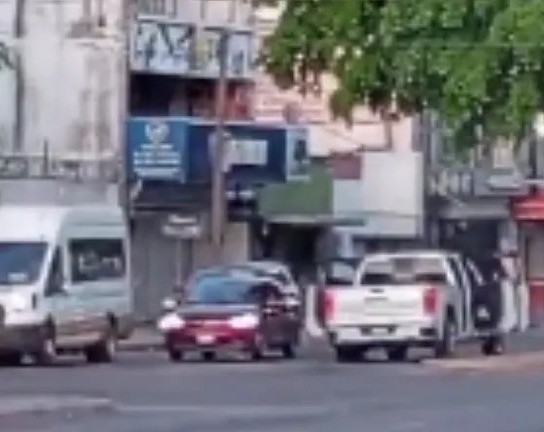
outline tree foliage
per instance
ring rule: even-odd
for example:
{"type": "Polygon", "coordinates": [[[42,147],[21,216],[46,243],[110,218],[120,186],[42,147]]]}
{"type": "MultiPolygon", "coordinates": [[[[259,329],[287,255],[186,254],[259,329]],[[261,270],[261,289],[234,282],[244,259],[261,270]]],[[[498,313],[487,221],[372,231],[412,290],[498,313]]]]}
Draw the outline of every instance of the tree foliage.
{"type": "Polygon", "coordinates": [[[488,141],[498,137],[518,139],[526,133],[537,112],[544,109],[544,0],[285,0],[280,22],[273,35],[267,40],[262,56],[267,69],[282,87],[302,86],[305,90],[317,90],[319,77],[326,71],[338,77],[339,87],[331,98],[331,109],[335,115],[349,120],[354,105],[367,102],[375,111],[394,103],[402,113],[409,114],[429,109],[440,113],[458,146],[470,147],[479,142],[481,133],[488,141]]]}

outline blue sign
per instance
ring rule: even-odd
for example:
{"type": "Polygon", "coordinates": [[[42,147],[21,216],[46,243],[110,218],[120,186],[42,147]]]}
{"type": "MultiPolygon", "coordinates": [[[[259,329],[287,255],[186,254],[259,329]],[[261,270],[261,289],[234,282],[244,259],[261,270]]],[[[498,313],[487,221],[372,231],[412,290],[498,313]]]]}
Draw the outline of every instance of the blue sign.
{"type": "Polygon", "coordinates": [[[129,122],[127,133],[127,158],[129,170],[132,176],[144,180],[165,180],[181,182],[186,182],[187,172],[186,144],[187,140],[187,123],[176,119],[154,118],[136,118],[129,122]]]}
{"type": "MultiPolygon", "coordinates": [[[[263,125],[252,123],[228,123],[226,127],[226,153],[225,167],[227,182],[242,184],[281,182],[285,181],[286,140],[286,127],[263,125]]],[[[209,181],[212,169],[211,163],[214,149],[215,135],[215,125],[210,122],[195,122],[189,126],[188,133],[190,169],[189,177],[195,181],[209,181]]]]}
{"type": "MultiPolygon", "coordinates": [[[[216,129],[213,121],[183,117],[175,118],[138,118],[130,120],[128,131],[128,160],[132,175],[143,180],[171,180],[187,183],[210,183],[212,176],[212,164],[216,140],[216,129]]],[[[310,164],[307,128],[298,126],[262,124],[249,122],[228,122],[225,126],[225,158],[223,167],[228,185],[249,186],[270,183],[282,183],[288,181],[299,181],[308,179],[308,171],[310,164]]]]}

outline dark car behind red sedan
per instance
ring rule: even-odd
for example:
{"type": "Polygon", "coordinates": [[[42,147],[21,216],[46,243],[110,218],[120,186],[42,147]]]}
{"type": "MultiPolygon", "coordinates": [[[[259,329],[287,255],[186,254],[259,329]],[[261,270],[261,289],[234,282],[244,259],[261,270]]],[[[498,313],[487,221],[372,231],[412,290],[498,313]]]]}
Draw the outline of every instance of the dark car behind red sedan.
{"type": "Polygon", "coordinates": [[[194,278],[185,291],[186,295],[183,304],[162,319],[162,329],[170,359],[174,361],[182,361],[186,352],[200,352],[206,360],[213,360],[218,352],[235,351],[247,354],[254,360],[261,359],[268,350],[279,350],[285,358],[293,358],[299,341],[300,321],[298,312],[284,296],[274,280],[265,278],[242,277],[222,272],[217,273],[206,273],[199,277],[194,278]]]}

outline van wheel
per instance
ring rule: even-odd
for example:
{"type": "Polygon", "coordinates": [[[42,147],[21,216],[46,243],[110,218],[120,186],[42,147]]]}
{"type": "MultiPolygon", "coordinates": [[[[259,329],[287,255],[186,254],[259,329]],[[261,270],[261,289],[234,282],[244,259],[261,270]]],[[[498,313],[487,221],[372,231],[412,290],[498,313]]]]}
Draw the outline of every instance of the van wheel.
{"type": "Polygon", "coordinates": [[[86,358],[89,363],[110,363],[114,361],[117,351],[117,333],[112,325],[106,333],[102,340],[97,344],[90,347],[86,348],[85,352],[86,358]]]}
{"type": "Polygon", "coordinates": [[[40,342],[40,346],[37,352],[33,356],[36,363],[43,366],[51,365],[56,362],[57,356],[57,350],[55,336],[53,328],[48,328],[43,331],[44,334],[40,342]]]}
{"type": "Polygon", "coordinates": [[[481,347],[482,354],[487,356],[500,355],[504,353],[504,336],[491,336],[483,340],[481,347]]]}
{"type": "Polygon", "coordinates": [[[448,358],[453,356],[455,352],[456,339],[457,335],[457,327],[453,318],[450,316],[445,320],[444,325],[442,339],[438,341],[435,347],[435,358],[448,358]]]}

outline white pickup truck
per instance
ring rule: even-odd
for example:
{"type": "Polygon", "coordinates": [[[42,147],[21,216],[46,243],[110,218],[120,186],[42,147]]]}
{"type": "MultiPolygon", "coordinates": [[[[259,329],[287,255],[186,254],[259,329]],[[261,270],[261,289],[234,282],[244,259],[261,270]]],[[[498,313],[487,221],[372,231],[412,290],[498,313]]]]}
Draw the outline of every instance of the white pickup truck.
{"type": "Polygon", "coordinates": [[[487,355],[500,354],[503,349],[503,336],[499,326],[494,324],[483,328],[474,323],[490,318],[492,313],[487,306],[474,304],[474,281],[484,281],[476,267],[459,254],[439,251],[409,251],[396,253],[380,253],[367,255],[354,272],[354,282],[350,285],[327,286],[323,294],[325,327],[338,361],[356,361],[368,348],[384,348],[391,360],[404,360],[410,347],[431,347],[437,357],[447,357],[453,355],[457,341],[481,340],[483,353],[487,355]]]}

